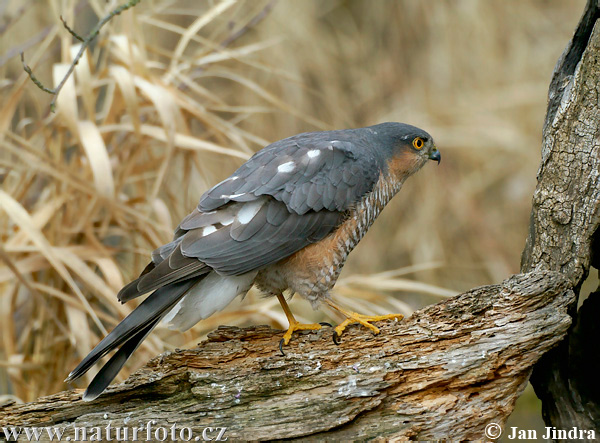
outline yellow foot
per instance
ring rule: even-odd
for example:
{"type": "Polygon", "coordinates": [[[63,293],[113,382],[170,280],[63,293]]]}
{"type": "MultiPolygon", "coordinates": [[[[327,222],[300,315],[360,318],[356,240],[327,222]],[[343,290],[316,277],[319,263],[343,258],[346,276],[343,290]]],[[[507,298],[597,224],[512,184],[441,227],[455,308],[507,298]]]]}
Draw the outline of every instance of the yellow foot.
{"type": "Polygon", "coordinates": [[[285,356],[285,354],[283,351],[283,345],[288,345],[293,333],[296,331],[305,330],[318,330],[322,328],[322,326],[332,326],[328,323],[310,324],[304,324],[300,323],[295,319],[288,306],[282,294],[277,296],[281,304],[285,314],[288,319],[289,323],[289,327],[287,331],[282,338],[279,343],[279,349],[282,355],[285,356]]]}
{"type": "Polygon", "coordinates": [[[290,322],[290,325],[287,331],[282,338],[279,343],[279,349],[282,355],[285,356],[285,353],[283,351],[283,346],[288,344],[292,336],[295,331],[304,330],[318,330],[322,328],[322,326],[332,326],[328,323],[312,324],[304,324],[297,322],[294,318],[294,322],[290,322]]]}
{"type": "Polygon", "coordinates": [[[284,335],[282,339],[283,344],[286,345],[288,344],[292,336],[293,332],[301,330],[317,330],[321,329],[322,325],[320,324],[303,324],[298,322],[294,320],[290,325],[287,331],[284,335]]]}
{"type": "Polygon", "coordinates": [[[347,317],[347,318],[334,329],[333,340],[335,344],[339,344],[339,338],[348,325],[355,323],[358,323],[368,328],[376,335],[380,332],[379,328],[370,323],[371,322],[394,319],[397,320],[401,320],[404,316],[401,314],[391,314],[372,316],[364,315],[349,311],[339,307],[329,300],[326,302],[332,307],[347,317]]]}

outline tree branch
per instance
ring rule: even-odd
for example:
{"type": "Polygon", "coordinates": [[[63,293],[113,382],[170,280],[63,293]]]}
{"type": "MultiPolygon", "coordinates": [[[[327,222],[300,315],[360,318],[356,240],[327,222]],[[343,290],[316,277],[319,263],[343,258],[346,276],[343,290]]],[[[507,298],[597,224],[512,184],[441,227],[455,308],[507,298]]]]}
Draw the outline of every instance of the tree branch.
{"type": "MultiPolygon", "coordinates": [[[[593,262],[600,262],[599,249],[598,229],[600,222],[600,145],[598,141],[600,114],[598,103],[598,80],[600,76],[600,8],[597,0],[589,0],[574,36],[557,63],[550,86],[548,109],[544,126],[542,149],[542,160],[538,173],[538,184],[534,194],[529,234],[522,258],[521,272],[544,269],[562,272],[571,282],[577,296],[593,262]]],[[[600,315],[599,293],[593,293],[577,313],[576,302],[568,309],[576,320],[567,340],[542,358],[536,366],[531,380],[537,395],[542,400],[544,418],[548,426],[554,426],[559,429],[600,429],[600,394],[596,372],[590,372],[588,368],[597,370],[600,359],[597,350],[597,319],[600,315]]]]}
{"type": "Polygon", "coordinates": [[[56,425],[65,429],[65,435],[73,436],[73,426],[145,426],[149,420],[155,420],[155,426],[189,427],[199,434],[207,426],[227,427],[227,438],[249,440],[310,437],[314,439],[343,440],[382,437],[421,439],[453,438],[457,440],[481,438],[486,425],[492,422],[503,424],[527,381],[533,364],[565,335],[571,321],[566,309],[575,299],[569,283],[560,273],[537,272],[511,277],[500,285],[480,287],[417,312],[403,322],[381,323],[382,333],[376,337],[359,327],[350,327],[337,348],[332,342],[329,328],[296,336],[281,357],[277,345],[282,333],[263,326],[247,328],[221,327],[195,349],[165,353],[131,376],[125,383],[111,388],[94,402],[82,402],[80,390],[64,392],[28,404],[7,406],[0,413],[0,426],[56,425]]]}

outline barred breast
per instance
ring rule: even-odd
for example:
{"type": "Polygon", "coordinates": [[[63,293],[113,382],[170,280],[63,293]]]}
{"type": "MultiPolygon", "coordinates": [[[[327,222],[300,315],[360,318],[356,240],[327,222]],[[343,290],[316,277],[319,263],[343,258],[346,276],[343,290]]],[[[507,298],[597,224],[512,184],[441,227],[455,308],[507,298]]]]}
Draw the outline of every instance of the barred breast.
{"type": "Polygon", "coordinates": [[[348,256],[366,233],[382,210],[391,199],[400,189],[404,180],[396,179],[392,174],[378,180],[372,192],[365,195],[353,208],[349,210],[342,224],[326,238],[302,249],[291,256],[260,271],[257,276],[255,282],[262,291],[271,295],[278,295],[288,289],[299,294],[311,302],[316,309],[321,298],[327,296],[330,289],[334,286],[348,256]]]}

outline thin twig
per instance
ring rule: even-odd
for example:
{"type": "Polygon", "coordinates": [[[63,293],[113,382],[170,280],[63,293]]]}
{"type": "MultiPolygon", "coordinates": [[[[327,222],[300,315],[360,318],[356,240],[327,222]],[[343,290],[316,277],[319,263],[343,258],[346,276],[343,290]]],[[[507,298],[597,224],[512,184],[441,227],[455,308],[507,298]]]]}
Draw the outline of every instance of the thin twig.
{"type": "Polygon", "coordinates": [[[68,32],[74,37],[80,41],[83,42],[85,41],[84,38],[83,38],[77,34],[74,30],[69,27],[62,15],[59,15],[60,19],[63,24],[63,25],[68,32]]]}
{"type": "Polygon", "coordinates": [[[38,87],[39,88],[48,93],[52,94],[56,94],[56,91],[54,89],[50,89],[46,87],[42,84],[40,80],[37,79],[33,73],[30,67],[25,63],[24,54],[22,51],[20,54],[23,67],[24,71],[28,74],[33,83],[37,85],[38,87]]]}
{"type": "Polygon", "coordinates": [[[46,87],[36,78],[31,69],[24,61],[24,54],[21,52],[21,58],[25,72],[27,72],[31,80],[42,90],[55,96],[50,103],[50,110],[55,113],[56,101],[59,93],[70,76],[89,45],[97,36],[102,27],[115,16],[126,10],[131,8],[138,4],[141,0],[131,0],[128,2],[118,7],[112,11],[106,16],[99,21],[86,38],[82,38],[71,29],[61,17],[63,24],[70,34],[82,42],[80,49],[71,64],[67,72],[56,88],[52,89],[46,87]]]}

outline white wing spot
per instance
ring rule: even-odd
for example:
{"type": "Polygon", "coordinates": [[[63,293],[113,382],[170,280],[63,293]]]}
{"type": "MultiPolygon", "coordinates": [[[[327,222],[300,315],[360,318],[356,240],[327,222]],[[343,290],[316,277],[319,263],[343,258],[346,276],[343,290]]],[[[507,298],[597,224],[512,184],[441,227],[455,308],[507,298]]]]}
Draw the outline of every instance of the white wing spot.
{"type": "Polygon", "coordinates": [[[316,149],[315,150],[311,150],[307,152],[307,156],[310,158],[314,158],[319,156],[320,155],[320,151],[316,149]]]}
{"type": "Polygon", "coordinates": [[[224,226],[228,226],[232,224],[234,220],[234,218],[232,218],[219,222],[224,226]]]}
{"type": "Polygon", "coordinates": [[[295,163],[293,161],[289,161],[278,166],[278,172],[283,173],[285,173],[293,171],[295,167],[295,163]]]}
{"type": "Polygon", "coordinates": [[[232,179],[231,177],[227,178],[228,179],[223,180],[212,187],[209,191],[210,192],[214,190],[220,186],[225,184],[233,180],[232,179]]]}
{"type": "Polygon", "coordinates": [[[210,225],[203,228],[202,236],[206,236],[211,234],[218,230],[216,228],[216,227],[212,225],[210,225]]]}
{"type": "Polygon", "coordinates": [[[237,198],[244,195],[244,193],[240,193],[236,194],[226,195],[225,194],[220,196],[220,198],[225,199],[232,199],[237,198]]]}
{"type": "Polygon", "coordinates": [[[239,223],[244,224],[248,224],[258,212],[262,206],[264,202],[262,201],[257,201],[243,206],[238,213],[237,216],[239,223]]]}

